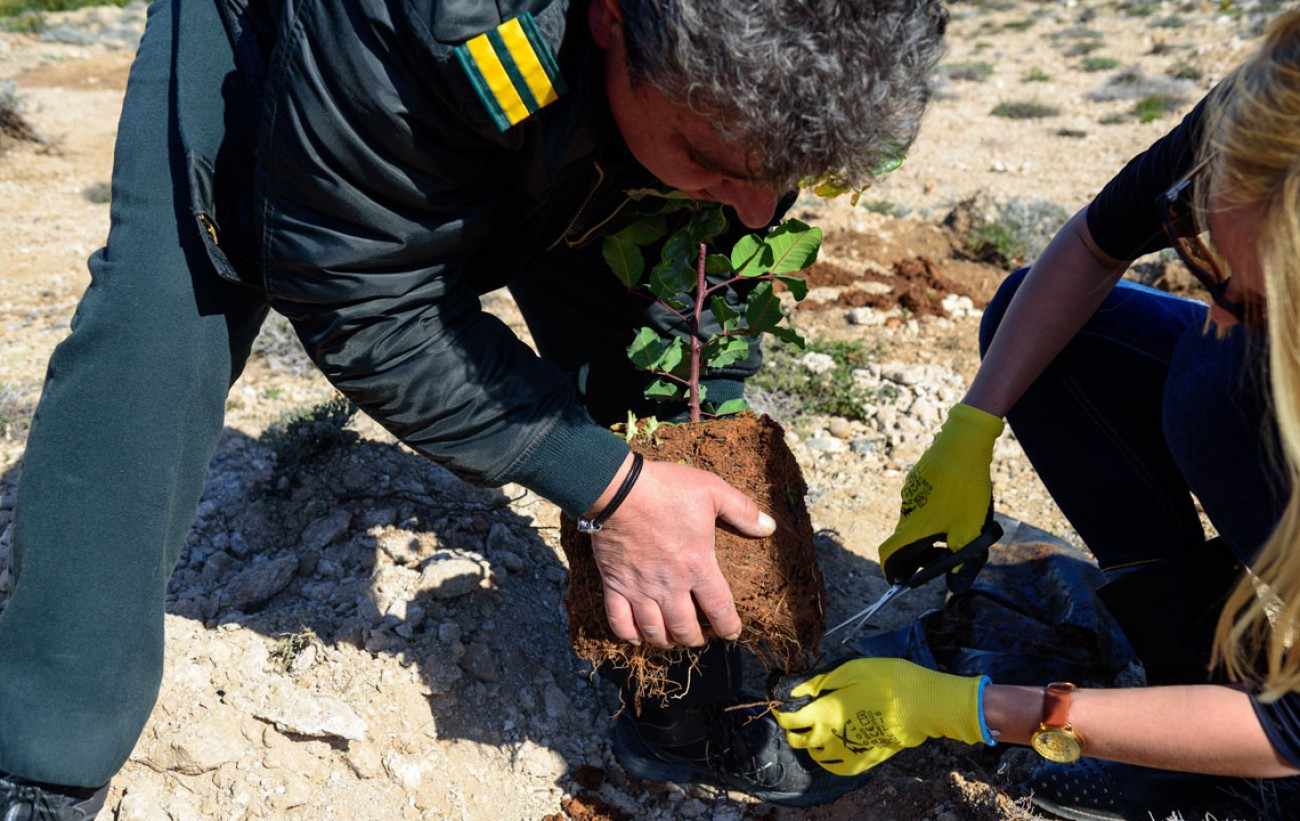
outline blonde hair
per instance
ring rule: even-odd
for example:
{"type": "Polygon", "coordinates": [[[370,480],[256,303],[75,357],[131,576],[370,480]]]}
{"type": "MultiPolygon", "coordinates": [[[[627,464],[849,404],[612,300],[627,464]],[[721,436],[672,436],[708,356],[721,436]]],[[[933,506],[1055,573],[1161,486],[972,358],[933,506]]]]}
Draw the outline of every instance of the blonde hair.
{"type": "Polygon", "coordinates": [[[1231,594],[1220,617],[1215,638],[1215,657],[1234,678],[1258,682],[1266,701],[1300,689],[1300,648],[1294,643],[1300,622],[1300,10],[1286,12],[1272,22],[1258,51],[1221,86],[1208,106],[1201,152],[1209,159],[1208,181],[1201,190],[1213,190],[1221,208],[1248,205],[1258,210],[1260,225],[1257,247],[1266,287],[1270,380],[1274,413],[1290,488],[1283,514],[1253,567],[1254,577],[1246,575],[1231,594]],[[1266,596],[1258,595],[1259,584],[1268,590],[1266,596]]]}

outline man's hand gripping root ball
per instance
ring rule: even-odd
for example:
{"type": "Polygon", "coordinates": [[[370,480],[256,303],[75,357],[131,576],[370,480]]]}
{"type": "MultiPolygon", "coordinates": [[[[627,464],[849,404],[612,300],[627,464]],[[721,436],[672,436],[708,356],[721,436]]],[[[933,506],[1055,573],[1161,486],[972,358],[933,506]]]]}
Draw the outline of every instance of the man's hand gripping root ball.
{"type": "MultiPolygon", "coordinates": [[[[718,566],[714,548],[716,521],[721,519],[743,535],[756,538],[770,536],[776,523],[751,499],[712,473],[683,465],[646,461],[640,476],[623,502],[592,538],[594,557],[603,581],[605,607],[611,629],[618,638],[638,645],[643,641],[662,649],[676,645],[702,646],[706,639],[698,616],[701,612],[716,635],[729,640],[737,639],[742,627],[729,587],[718,566]]],[[[618,488],[631,463],[631,456],[609,487],[618,488]]],[[[592,508],[601,511],[615,491],[607,490],[592,508]]]]}

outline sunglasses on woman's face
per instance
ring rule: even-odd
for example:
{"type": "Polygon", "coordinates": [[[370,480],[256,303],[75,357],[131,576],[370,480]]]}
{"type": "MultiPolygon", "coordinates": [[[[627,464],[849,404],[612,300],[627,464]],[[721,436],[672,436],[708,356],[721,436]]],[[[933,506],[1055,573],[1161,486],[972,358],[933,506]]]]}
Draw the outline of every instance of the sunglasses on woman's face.
{"type": "Polygon", "coordinates": [[[1172,244],[1173,248],[1186,267],[1209,293],[1214,302],[1240,321],[1244,321],[1245,311],[1241,302],[1228,299],[1226,295],[1230,277],[1201,237],[1193,208],[1190,202],[1191,187],[1196,175],[1206,166],[1207,162],[1202,162],[1180,181],[1161,195],[1162,215],[1162,227],[1172,244]]]}

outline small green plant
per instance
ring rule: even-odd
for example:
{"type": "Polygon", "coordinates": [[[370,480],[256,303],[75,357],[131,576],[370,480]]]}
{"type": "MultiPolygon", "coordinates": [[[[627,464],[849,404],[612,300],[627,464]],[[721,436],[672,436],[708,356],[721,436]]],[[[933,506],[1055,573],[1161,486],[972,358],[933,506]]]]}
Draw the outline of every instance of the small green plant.
{"type": "Polygon", "coordinates": [[[1089,57],[1084,60],[1081,65],[1082,69],[1086,72],[1095,72],[1111,70],[1116,68],[1121,64],[1118,60],[1108,57],[1101,56],[1097,57],[1089,57]]]}
{"type": "Polygon", "coordinates": [[[706,387],[700,383],[703,370],[726,367],[749,356],[750,344],[766,333],[800,347],[805,341],[794,329],[780,325],[784,317],[773,284],[780,280],[797,301],[807,296],[807,284],[798,274],[815,262],[822,239],[821,230],[790,218],[764,236],[749,233],[738,240],[728,254],[708,253],[708,244],[727,230],[727,219],[720,205],[691,200],[682,194],[643,190],[631,192],[634,198],[658,197],[665,202],[654,212],[605,238],[601,251],[611,270],[628,289],[648,291],[649,298],[678,318],[687,335],[666,338],[650,327],[640,327],[626,352],[632,363],[657,377],[645,391],[646,398],[659,401],[687,400],[691,422],[736,413],[748,408],[743,398],[706,406],[706,387]],[[739,311],[723,297],[728,288],[743,284],[749,291],[739,311]],[[648,269],[643,249],[663,240],[658,262],[648,269]],[[702,319],[707,306],[720,329],[717,333],[706,333],[702,319]]]}
{"type": "Polygon", "coordinates": [[[16,438],[26,430],[33,408],[30,402],[24,401],[22,393],[16,385],[0,381],[0,440],[16,438]]]}
{"type": "Polygon", "coordinates": [[[782,342],[768,348],[764,366],[750,381],[756,390],[773,397],[776,404],[786,407],[791,414],[819,414],[863,421],[869,418],[874,406],[884,399],[894,398],[898,393],[892,385],[872,391],[861,386],[854,377],[854,371],[866,367],[879,352],[860,341],[834,341],[812,340],[802,347],[782,342]],[[822,353],[831,357],[835,365],[825,372],[815,373],[802,365],[800,358],[806,352],[822,353]]]}
{"type": "Polygon", "coordinates": [[[1085,56],[1101,48],[1103,44],[1097,41],[1082,41],[1074,44],[1065,51],[1065,56],[1069,57],[1080,56],[1085,56]]]}
{"type": "Polygon", "coordinates": [[[1199,68],[1187,62],[1180,62],[1170,67],[1167,73],[1171,77],[1175,79],[1196,82],[1203,80],[1204,75],[1203,71],[1199,68]]]}
{"type": "Polygon", "coordinates": [[[280,672],[289,672],[298,656],[311,645],[320,643],[320,639],[312,629],[304,626],[295,632],[278,635],[268,655],[269,659],[280,672]]]}
{"type": "Polygon", "coordinates": [[[1148,123],[1159,119],[1177,110],[1182,104],[1182,99],[1174,96],[1159,94],[1154,94],[1143,98],[1136,103],[1132,111],[1133,115],[1142,123],[1148,123]]]}
{"type": "Polygon", "coordinates": [[[108,204],[111,200],[111,184],[103,182],[97,182],[85,188],[82,193],[86,200],[95,204],[108,204]]]}
{"type": "Polygon", "coordinates": [[[1016,31],[1024,31],[1032,27],[1037,22],[1036,18],[1031,17],[1027,17],[1022,19],[1006,23],[1003,27],[1005,30],[1016,31]]]}
{"type": "Polygon", "coordinates": [[[893,217],[902,217],[906,215],[909,209],[887,200],[878,199],[863,202],[863,207],[867,210],[873,213],[893,217]]]}
{"type": "Polygon", "coordinates": [[[1057,116],[1061,113],[1057,107],[1041,103],[1037,101],[1013,101],[1000,103],[992,109],[991,115],[1011,119],[1038,119],[1057,116]]]}
{"type": "Polygon", "coordinates": [[[1182,28],[1186,24],[1184,19],[1176,15],[1171,15],[1151,23],[1153,26],[1159,28],[1171,29],[1182,28]]]}
{"type": "Polygon", "coordinates": [[[74,10],[90,6],[99,6],[108,5],[121,7],[126,5],[130,0],[0,0],[0,18],[17,16],[37,12],[57,12],[74,10]]]}
{"type": "Polygon", "coordinates": [[[1135,0],[1132,2],[1124,2],[1119,5],[1118,10],[1130,17],[1148,17],[1155,13],[1159,6],[1159,2],[1151,2],[1151,0],[1135,0]]]}
{"type": "Polygon", "coordinates": [[[27,11],[5,16],[0,16],[0,31],[21,34],[38,34],[44,31],[47,26],[44,17],[40,12],[27,11]]]}
{"type": "Polygon", "coordinates": [[[1098,120],[1099,124],[1104,125],[1115,125],[1122,124],[1128,121],[1128,119],[1123,113],[1113,113],[1104,116],[1098,120]]]}
{"type": "Polygon", "coordinates": [[[1051,80],[1051,76],[1040,68],[1034,67],[1022,77],[1025,82],[1047,82],[1051,80]]]}
{"type": "Polygon", "coordinates": [[[960,62],[950,63],[940,67],[940,71],[949,79],[955,81],[982,82],[988,79],[993,73],[993,66],[986,62],[960,62]]]}
{"type": "Polygon", "coordinates": [[[332,399],[311,407],[287,412],[268,427],[261,437],[261,442],[272,450],[275,460],[273,482],[278,482],[281,478],[290,479],[302,468],[317,461],[330,450],[351,445],[360,437],[356,432],[347,429],[347,425],[359,408],[352,401],[337,393],[332,399]]]}

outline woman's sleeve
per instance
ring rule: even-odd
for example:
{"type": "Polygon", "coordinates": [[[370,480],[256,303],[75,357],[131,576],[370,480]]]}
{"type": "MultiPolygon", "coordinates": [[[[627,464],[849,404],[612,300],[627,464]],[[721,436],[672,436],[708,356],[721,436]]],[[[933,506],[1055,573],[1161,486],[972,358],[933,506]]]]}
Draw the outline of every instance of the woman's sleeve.
{"type": "Polygon", "coordinates": [[[1133,159],[1106,185],[1089,206],[1087,213],[1088,227],[1100,251],[1117,260],[1131,260],[1170,246],[1161,226],[1161,210],[1158,203],[1160,196],[1194,167],[1204,109],[1211,97],[1207,96],[1170,132],[1133,159]]]}
{"type": "Polygon", "coordinates": [[[1300,693],[1291,693],[1267,705],[1252,697],[1252,704],[1266,735],[1279,755],[1293,767],[1300,769],[1300,693]]]}

